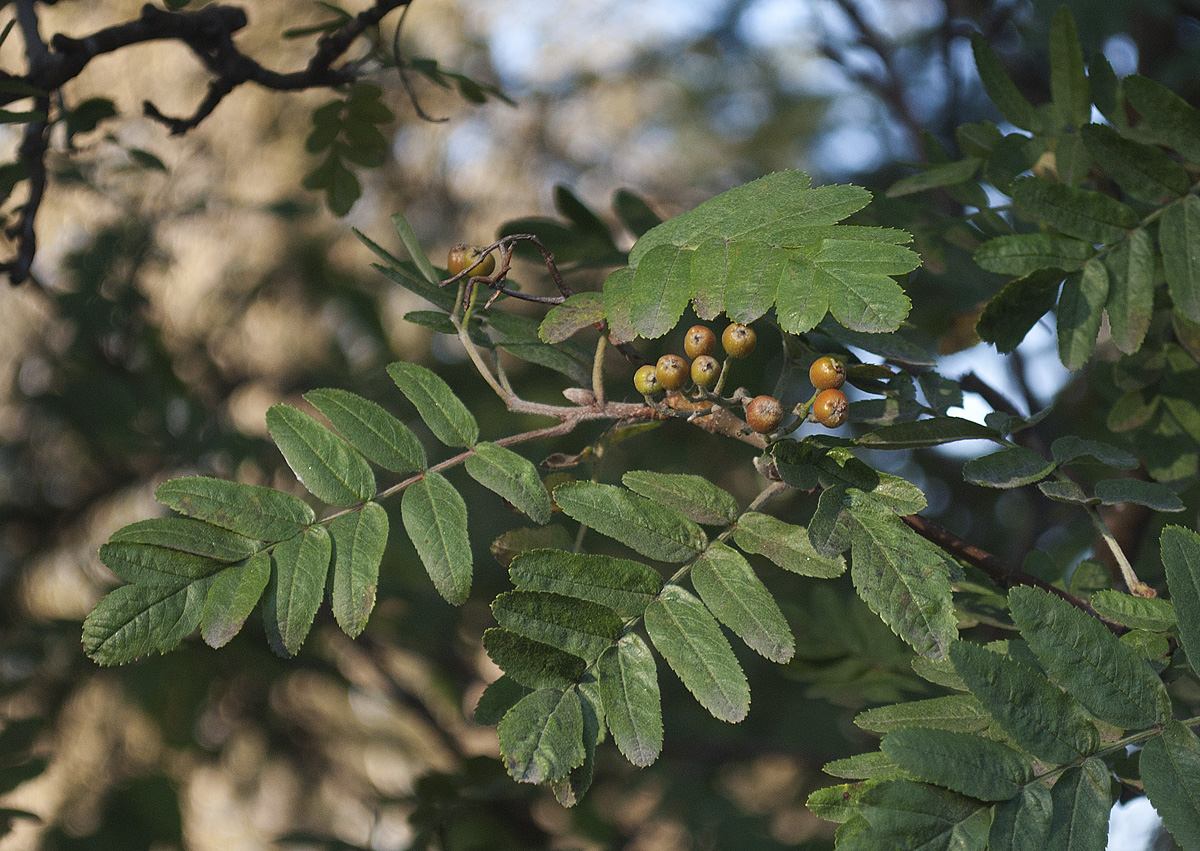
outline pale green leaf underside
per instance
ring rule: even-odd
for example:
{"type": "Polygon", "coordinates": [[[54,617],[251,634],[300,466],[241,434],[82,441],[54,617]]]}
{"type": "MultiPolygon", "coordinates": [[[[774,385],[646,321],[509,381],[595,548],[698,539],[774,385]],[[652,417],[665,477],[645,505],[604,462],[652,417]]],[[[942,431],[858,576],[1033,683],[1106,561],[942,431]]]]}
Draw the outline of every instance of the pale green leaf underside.
{"type": "Polygon", "coordinates": [[[662,748],[663,734],[659,687],[653,652],[637,634],[630,633],[623,636],[617,644],[607,649],[600,658],[598,668],[599,687],[606,720],[620,751],[632,763],[640,767],[648,766],[656,760],[662,748]]]}
{"type": "Polygon", "coordinates": [[[468,597],[472,579],[472,556],[467,530],[467,508],[460,494],[440,473],[430,472],[405,490],[401,503],[402,522],[427,572],[441,596],[453,605],[461,605],[468,597]]]}
{"type": "Polygon", "coordinates": [[[404,362],[394,362],[387,367],[387,371],[403,394],[413,403],[422,419],[437,439],[448,446],[457,447],[467,447],[473,445],[478,439],[479,432],[476,420],[464,403],[460,401],[446,382],[430,370],[420,365],[404,362]]]}
{"type": "Polygon", "coordinates": [[[347,635],[354,637],[361,633],[375,604],[380,565],[387,542],[389,525],[386,511],[379,503],[367,502],[360,511],[349,513],[335,519],[329,527],[334,549],[332,592],[332,605],[335,619],[347,635]]]}
{"type": "Polygon", "coordinates": [[[566,514],[598,532],[619,541],[645,556],[661,561],[674,562],[686,561],[702,551],[707,543],[706,535],[695,523],[673,510],[657,504],[639,495],[615,486],[588,482],[575,482],[559,486],[554,492],[554,499],[566,514]]]}

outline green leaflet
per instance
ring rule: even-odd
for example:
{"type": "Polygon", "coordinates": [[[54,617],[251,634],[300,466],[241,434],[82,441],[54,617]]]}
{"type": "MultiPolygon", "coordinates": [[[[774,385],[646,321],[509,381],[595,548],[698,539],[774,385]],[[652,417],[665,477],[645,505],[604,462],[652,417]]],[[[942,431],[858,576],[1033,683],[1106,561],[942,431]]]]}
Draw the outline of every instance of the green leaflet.
{"type": "Polygon", "coordinates": [[[591,678],[587,678],[575,687],[580,700],[583,726],[582,741],[585,756],[582,763],[569,771],[567,775],[551,784],[551,788],[557,801],[564,807],[570,808],[578,804],[591,785],[594,773],[596,747],[603,740],[605,728],[597,683],[591,678]]]}
{"type": "Polygon", "coordinates": [[[1064,436],[1054,440],[1051,446],[1051,453],[1056,462],[1062,466],[1083,457],[1090,457],[1109,466],[1125,470],[1136,469],[1139,463],[1136,457],[1110,444],[1098,441],[1071,436],[1064,436]]]}
{"type": "Polygon", "coordinates": [[[1060,286],[1064,277],[1063,273],[1056,269],[1039,269],[1023,277],[1011,281],[994,297],[988,302],[976,325],[977,332],[983,340],[994,344],[1001,353],[1011,353],[1022,341],[1038,320],[1056,305],[1060,286]]]}
{"type": "Polygon", "coordinates": [[[1039,660],[1064,688],[1098,718],[1125,729],[1140,729],[1166,720],[1170,716],[1169,701],[1162,683],[1149,666],[1133,649],[1122,643],[1098,621],[1059,598],[1029,586],[1017,586],[1009,592],[1009,601],[1013,619],[1039,660]]]}
{"type": "Polygon", "coordinates": [[[424,449],[410,429],[376,403],[344,390],[327,388],[310,391],[303,397],[326,417],[351,445],[368,459],[383,468],[398,473],[422,470],[428,465],[424,449]]]}
{"type": "Polygon", "coordinates": [[[296,535],[316,520],[313,510],[300,499],[277,490],[206,477],[193,476],[167,480],[156,488],[155,496],[158,501],[182,514],[199,519],[250,538],[267,542],[276,542],[296,535]]]}
{"type": "Polygon", "coordinates": [[[887,190],[887,197],[899,197],[945,186],[950,186],[970,180],[980,168],[983,160],[973,155],[958,161],[925,167],[922,171],[899,180],[887,190]]]}
{"type": "Polygon", "coordinates": [[[1173,524],[1164,528],[1160,536],[1161,555],[1172,600],[1178,616],[1180,642],[1194,670],[1200,665],[1200,536],[1188,529],[1173,524]]]}
{"type": "MultiPolygon", "coordinates": [[[[618,343],[632,341],[637,336],[633,323],[632,310],[633,288],[635,270],[629,267],[624,267],[614,271],[605,279],[602,292],[605,312],[608,320],[611,340],[618,343]]],[[[715,319],[716,312],[709,317],[701,313],[702,318],[715,319]]]]}
{"type": "Polygon", "coordinates": [[[1159,148],[1124,138],[1116,131],[1104,125],[1088,124],[1082,128],[1081,134],[1088,151],[1096,161],[1130,197],[1152,204],[1159,204],[1187,193],[1190,182],[1184,169],[1159,148]]]}
{"type": "Polygon", "coordinates": [[[655,647],[693,695],[717,719],[735,723],[742,720],[748,712],[750,699],[749,688],[744,674],[717,622],[701,602],[682,588],[667,584],[656,599],[648,605],[644,617],[645,627],[655,647]]]}
{"type": "Polygon", "coordinates": [[[812,461],[818,471],[821,484],[827,488],[839,484],[849,488],[854,488],[868,494],[897,514],[904,515],[916,513],[925,508],[927,504],[923,493],[913,484],[897,476],[877,471],[860,460],[844,447],[833,447],[824,453],[816,454],[812,461]]]}
{"type": "Polygon", "coordinates": [[[577,554],[553,549],[536,549],[520,553],[510,564],[510,575],[515,585],[521,589],[548,591],[598,603],[615,611],[623,618],[640,617],[648,604],[661,590],[663,583],[658,573],[640,562],[600,555],[577,554]]]}
{"type": "Polygon", "coordinates": [[[1044,847],[1053,851],[1091,851],[1104,847],[1107,839],[1110,804],[1110,783],[1107,767],[1102,759],[1094,757],[1085,761],[1081,767],[1068,769],[1060,776],[1051,792],[1053,814],[1047,843],[1044,847]]]}
{"type": "Polygon", "coordinates": [[[402,523],[435,587],[444,599],[456,606],[465,602],[469,594],[472,580],[472,556],[467,530],[467,507],[458,491],[440,473],[428,472],[422,479],[408,487],[404,492],[401,503],[402,523]]]}
{"type": "Polygon", "coordinates": [[[1056,467],[1055,463],[1047,460],[1037,453],[1023,447],[1006,447],[996,452],[970,459],[964,464],[963,471],[965,480],[974,484],[997,488],[1015,488],[1038,481],[1051,473],[1056,467]]]}
{"type": "Polygon", "coordinates": [[[1193,162],[1200,161],[1200,112],[1171,90],[1150,78],[1139,75],[1129,75],[1120,82],[1125,95],[1162,142],[1180,153],[1193,162]]]}
{"type": "Polygon", "coordinates": [[[551,308],[546,314],[539,327],[539,336],[544,342],[552,344],[562,342],[572,336],[578,331],[605,321],[605,312],[602,293],[596,292],[580,292],[570,296],[562,303],[551,308]]]}
{"type": "Polygon", "coordinates": [[[641,197],[626,189],[619,189],[614,193],[613,204],[614,211],[628,230],[633,234],[639,237],[663,221],[641,197]]]}
{"type": "Polygon", "coordinates": [[[622,476],[622,483],[629,489],[653,501],[679,512],[694,522],[706,525],[728,525],[736,521],[740,512],[734,497],[702,476],[690,474],[671,474],[646,471],[629,471],[622,476]]]}
{"type": "Polygon", "coordinates": [[[1172,720],[1167,723],[1161,734],[1147,742],[1140,756],[1140,772],[1146,793],[1166,825],[1182,848],[1192,851],[1200,848],[1200,741],[1192,731],[1179,722],[1172,720]]]}
{"type": "Polygon", "coordinates": [[[608,726],[621,753],[634,765],[644,767],[654,763],[662,749],[663,735],[660,696],[655,661],[652,651],[638,635],[627,632],[617,644],[607,649],[601,657],[598,666],[599,689],[608,726]]]}
{"type": "Polygon", "coordinates": [[[332,607],[335,618],[345,633],[351,637],[359,635],[365,627],[375,603],[379,571],[387,541],[389,524],[386,511],[379,503],[367,502],[360,511],[345,514],[333,520],[329,527],[334,553],[332,592],[332,607]]]}
{"type": "Polygon", "coordinates": [[[102,597],[84,621],[82,635],[84,649],[88,656],[101,665],[125,664],[155,651],[166,653],[173,649],[200,624],[205,598],[211,584],[211,577],[182,585],[152,585],[132,584],[119,587],[102,597]]]}
{"type": "Polygon", "coordinates": [[[1054,764],[1066,763],[1092,753],[1099,745],[1099,734],[1090,717],[1075,699],[1054,685],[1042,674],[1005,656],[969,642],[957,641],[950,646],[950,657],[958,673],[974,695],[1011,737],[1014,743],[1040,758],[1054,764]]]}
{"type": "Polygon", "coordinates": [[[295,655],[306,638],[323,598],[332,552],[332,540],[324,526],[312,526],[300,535],[281,542],[273,550],[271,577],[264,596],[263,613],[268,639],[273,651],[284,657],[295,655]]]}
{"type": "Polygon", "coordinates": [[[1033,106],[1019,91],[986,38],[981,33],[972,33],[971,43],[976,65],[986,92],[1005,119],[1018,128],[1029,131],[1040,132],[1040,122],[1033,106]]]}
{"type": "Polygon", "coordinates": [[[485,649],[489,656],[512,680],[529,689],[550,689],[561,690],[569,688],[579,681],[587,667],[587,662],[575,655],[503,628],[492,628],[484,631],[483,640],[485,649]]]}
{"type": "Polygon", "coordinates": [[[1085,264],[1082,271],[1069,274],[1065,279],[1059,301],[1057,319],[1059,358],[1068,370],[1076,371],[1084,366],[1094,350],[1108,296],[1109,284],[1107,269],[1101,259],[1092,259],[1085,264]]]}
{"type": "Polygon", "coordinates": [[[177,587],[210,576],[223,568],[225,563],[186,552],[153,545],[120,541],[110,542],[100,546],[99,555],[101,562],[120,578],[135,584],[177,587]]]}
{"type": "Polygon", "coordinates": [[[888,733],[881,743],[881,750],[902,769],[920,780],[933,783],[972,797],[988,801],[1002,801],[1014,797],[1033,777],[1033,767],[1018,751],[1004,744],[986,739],[972,733],[917,727],[905,727],[888,733]]]}
{"type": "Polygon", "coordinates": [[[500,625],[508,630],[575,655],[590,663],[595,662],[601,654],[617,640],[621,633],[622,620],[613,610],[593,602],[542,591],[517,590],[503,593],[496,597],[491,606],[493,614],[500,625]]]}
{"type": "Polygon", "coordinates": [[[1168,486],[1162,483],[1131,478],[1103,479],[1095,484],[1094,495],[1105,505],[1124,503],[1134,503],[1145,505],[1158,511],[1169,512],[1176,512],[1184,510],[1184,504],[1179,496],[1168,486]]]}
{"type": "Polygon", "coordinates": [[[1095,249],[1090,243],[1067,236],[1047,233],[1000,235],[985,242],[975,251],[975,262],[986,271],[1015,276],[1025,276],[1042,269],[1050,268],[1072,271],[1080,268],[1096,254],[1095,249]]]}
{"type": "Polygon", "coordinates": [[[469,410],[457,397],[446,382],[430,370],[420,365],[403,362],[394,362],[387,367],[387,371],[403,394],[413,403],[422,419],[437,439],[448,446],[457,447],[469,447],[477,441],[479,433],[477,422],[469,410]]]}
{"type": "Polygon", "coordinates": [[[927,419],[884,426],[859,438],[860,445],[874,449],[905,449],[935,446],[962,440],[980,439],[998,441],[999,433],[986,426],[959,417],[934,417],[927,419]]]}
{"type": "Polygon", "coordinates": [[[1060,117],[1061,125],[1078,129],[1089,122],[1092,102],[1083,58],[1072,14],[1066,6],[1060,6],[1054,14],[1050,29],[1050,83],[1052,102],[1060,117]]]}
{"type": "Polygon", "coordinates": [[[691,295],[690,275],[693,251],[668,244],[662,244],[652,249],[644,255],[635,270],[633,281],[632,322],[637,335],[649,339],[660,337],[675,326],[681,317],[691,295]]]}
{"type": "Polygon", "coordinates": [[[1024,787],[1018,795],[1005,802],[996,805],[988,841],[988,851],[1043,851],[1050,827],[1052,816],[1051,792],[1039,783],[1033,783],[1024,787]]]}
{"type": "Polygon", "coordinates": [[[583,524],[628,546],[646,557],[667,562],[682,562],[694,557],[706,547],[707,539],[700,527],[677,512],[616,486],[586,482],[573,482],[556,487],[553,498],[566,514],[583,524]]]}
{"type": "Polygon", "coordinates": [[[1091,243],[1115,243],[1125,238],[1128,231],[1138,226],[1139,216],[1128,206],[1100,192],[1082,189],[1040,177],[1026,177],[1015,180],[1010,191],[1014,201],[1035,220],[1044,222],[1063,234],[1091,243]]]}
{"type": "Polygon", "coordinates": [[[253,555],[263,548],[263,543],[202,521],[179,517],[150,518],[129,524],[114,532],[109,539],[110,543],[128,543],[152,545],[189,553],[223,562],[238,562],[253,555]]]}
{"type": "Polygon", "coordinates": [[[913,726],[962,732],[977,732],[987,728],[992,722],[992,717],[975,696],[964,694],[946,696],[912,701],[869,709],[858,714],[853,722],[862,729],[880,733],[885,733],[905,727],[913,726]]]}
{"type": "Polygon", "coordinates": [[[268,430],[296,476],[307,489],[324,502],[333,505],[351,505],[360,503],[375,496],[374,477],[365,459],[348,444],[309,415],[289,405],[278,404],[271,407],[266,414],[268,430]]]}
{"type": "Polygon", "coordinates": [[[869,829],[854,836],[854,841],[845,845],[839,842],[839,847],[860,851],[898,848],[960,849],[964,851],[985,851],[990,822],[990,808],[953,792],[907,780],[888,780],[871,787],[863,797],[862,812],[869,825],[869,829]]]}
{"type": "Polygon", "coordinates": [[[858,780],[915,779],[910,777],[882,752],[876,751],[861,754],[827,763],[823,768],[824,773],[834,777],[858,780]]]}
{"type": "Polygon", "coordinates": [[[467,473],[478,482],[504,498],[526,514],[538,524],[548,523],[552,516],[552,502],[534,465],[522,456],[494,443],[480,442],[474,446],[474,453],[467,458],[464,464],[467,473]]]}
{"type": "Polygon", "coordinates": [[[840,784],[815,790],[808,798],[806,804],[811,811],[821,819],[837,823],[844,823],[855,817],[860,818],[862,801],[868,791],[879,783],[869,780],[863,783],[840,784]]]}
{"type": "MultiPolygon", "coordinates": [[[[402,214],[393,214],[391,218],[393,227],[412,260],[424,279],[436,288],[439,278],[420,242],[407,219],[402,214]]],[[[395,263],[395,259],[386,254],[382,255],[386,261],[395,263]]],[[[438,288],[437,292],[444,292],[438,288]]]]}
{"type": "Polygon", "coordinates": [[[521,685],[506,674],[501,674],[501,676],[489,684],[481,695],[475,707],[474,718],[476,724],[483,726],[493,726],[498,724],[505,714],[523,698],[530,693],[530,689],[521,685]]]}
{"type": "Polygon", "coordinates": [[[1200,233],[1200,197],[1189,193],[1182,201],[1170,205],[1163,214],[1159,230],[1159,239],[1168,288],[1176,309],[1193,322],[1200,321],[1200,233]]]}
{"type": "MultiPolygon", "coordinates": [[[[1135,596],[1110,589],[1101,589],[1092,595],[1089,602],[1098,614],[1132,628],[1164,632],[1170,631],[1177,623],[1175,607],[1170,601],[1159,598],[1147,598],[1135,596]]],[[[1168,568],[1168,582],[1170,577],[1170,568],[1168,568]]]]}
{"type": "Polygon", "coordinates": [[[202,609],[200,626],[203,639],[210,647],[217,648],[223,646],[237,634],[266,589],[271,573],[271,560],[268,553],[261,551],[243,563],[229,566],[214,576],[202,609]]]}
{"type": "Polygon", "coordinates": [[[781,568],[802,575],[820,578],[832,578],[845,572],[845,561],[841,556],[827,557],[817,553],[804,527],[792,525],[771,516],[757,512],[747,512],[740,517],[734,539],[738,546],[747,552],[765,556],[781,568]]]}
{"type": "Polygon", "coordinates": [[[928,682],[953,690],[965,692],[969,689],[958,673],[951,659],[931,660],[926,657],[916,656],[911,659],[910,665],[916,674],[928,682]]]}
{"type": "Polygon", "coordinates": [[[541,689],[526,696],[507,713],[498,725],[500,747],[509,775],[519,782],[541,784],[562,780],[572,769],[583,764],[586,756],[582,739],[584,730],[581,701],[575,688],[565,690],[541,689]]]}
{"type": "MultiPolygon", "coordinates": [[[[918,266],[920,261],[917,255],[903,246],[860,242],[852,240],[825,239],[812,262],[815,269],[815,286],[827,291],[830,312],[837,321],[850,330],[869,333],[879,333],[897,330],[910,311],[911,303],[903,290],[890,276],[905,274],[918,266]]],[[[804,329],[789,327],[786,316],[780,315],[780,321],[785,330],[797,333],[804,329]]],[[[804,257],[791,262],[805,267],[809,261],[804,257]]]]}
{"type": "Polygon", "coordinates": [[[1140,349],[1149,327],[1153,310],[1154,274],[1154,251],[1152,239],[1144,229],[1138,228],[1130,233],[1128,238],[1116,244],[1105,260],[1109,273],[1109,292],[1106,307],[1113,340],[1119,349],[1126,354],[1134,354],[1140,349]]]}
{"type": "MultiPolygon", "coordinates": [[[[383,263],[371,263],[373,268],[395,283],[414,293],[435,305],[444,312],[448,312],[454,308],[455,293],[427,282],[421,275],[413,263],[402,263],[394,260],[383,263]]],[[[364,241],[374,251],[377,247],[359,232],[359,239],[364,241]]]]}
{"type": "Polygon", "coordinates": [[[957,623],[954,613],[949,574],[944,555],[937,547],[920,537],[891,512],[881,507],[870,505],[869,500],[856,500],[851,509],[851,575],[856,589],[863,600],[901,638],[919,653],[936,659],[944,657],[949,643],[957,636],[957,623]]]}
{"type": "Polygon", "coordinates": [[[691,575],[693,584],[702,601],[716,618],[735,633],[750,647],[769,660],[784,664],[790,660],[795,650],[795,642],[787,622],[771,594],[758,578],[743,555],[717,540],[693,563],[691,575]]]}

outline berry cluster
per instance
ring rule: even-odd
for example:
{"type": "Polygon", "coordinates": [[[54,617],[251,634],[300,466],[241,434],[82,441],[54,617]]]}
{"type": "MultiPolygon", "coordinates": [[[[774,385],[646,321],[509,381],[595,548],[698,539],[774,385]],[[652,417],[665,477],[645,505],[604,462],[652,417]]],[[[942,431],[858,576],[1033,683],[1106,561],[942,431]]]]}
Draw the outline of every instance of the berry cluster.
{"type": "MultiPolygon", "coordinates": [[[[744,405],[746,423],[750,430],[762,434],[777,432],[783,424],[785,412],[779,400],[768,394],[750,398],[740,390],[728,400],[720,395],[728,365],[714,357],[718,341],[713,331],[704,325],[694,325],[684,335],[684,351],[691,362],[677,354],[664,354],[656,363],[641,366],[634,375],[634,387],[653,404],[653,398],[664,392],[688,391],[697,404],[686,406],[687,410],[710,409],[714,403],[726,407],[744,405]]],[[[797,413],[830,428],[836,428],[846,422],[848,411],[847,399],[840,389],[846,376],[844,364],[831,357],[822,357],[810,368],[810,378],[818,391],[808,403],[797,407],[797,413]]],[[[754,351],[757,341],[755,331],[745,324],[733,323],[725,328],[720,339],[721,346],[728,358],[745,358],[754,351]]]]}

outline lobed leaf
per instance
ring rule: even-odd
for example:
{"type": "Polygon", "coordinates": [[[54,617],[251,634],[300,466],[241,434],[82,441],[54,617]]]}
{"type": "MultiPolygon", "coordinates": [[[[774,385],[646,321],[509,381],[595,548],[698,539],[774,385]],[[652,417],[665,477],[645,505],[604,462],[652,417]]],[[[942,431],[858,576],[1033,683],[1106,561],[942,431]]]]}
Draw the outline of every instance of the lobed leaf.
{"type": "Polygon", "coordinates": [[[634,493],[615,486],[588,482],[573,482],[554,488],[554,500],[567,515],[589,527],[628,546],[643,555],[660,561],[679,562],[688,560],[704,550],[708,540],[700,527],[679,513],[634,493]]]}
{"type": "Polygon", "coordinates": [[[950,657],[958,674],[974,695],[1017,745],[1043,760],[1056,764],[1067,763],[1092,753],[1099,745],[1099,732],[1090,717],[1074,698],[1057,687],[1039,672],[1008,657],[969,642],[957,641],[950,646],[950,657]]]}
{"type": "Polygon", "coordinates": [[[1147,796],[1181,848],[1191,851],[1200,848],[1200,741],[1190,729],[1178,721],[1169,720],[1161,734],[1149,740],[1141,752],[1139,763],[1141,777],[1147,796]]]}
{"type": "Polygon", "coordinates": [[[333,613],[339,625],[347,635],[353,638],[360,634],[366,625],[376,600],[379,570],[387,542],[389,525],[387,513],[379,503],[367,502],[361,510],[337,517],[329,525],[334,554],[332,587],[331,592],[333,613]]]}
{"type": "Polygon", "coordinates": [[[332,552],[332,540],[324,526],[312,526],[299,535],[276,544],[272,555],[271,576],[264,595],[263,612],[268,640],[274,652],[283,657],[294,656],[307,636],[323,598],[332,552]]]}
{"type": "Polygon", "coordinates": [[[483,639],[484,647],[488,655],[512,680],[529,689],[568,689],[580,680],[588,664],[578,656],[504,628],[490,628],[484,632],[483,639]]]}
{"type": "Polygon", "coordinates": [[[1096,620],[1062,599],[1030,586],[1017,586],[1009,592],[1011,615],[1031,648],[1048,671],[1069,693],[1098,718],[1125,729],[1140,729],[1165,721],[1170,715],[1169,699],[1161,681],[1145,661],[1096,620]]]}
{"type": "Polygon", "coordinates": [[[253,539],[269,542],[280,541],[298,534],[315,521],[315,514],[309,506],[297,497],[273,489],[206,477],[192,476],[168,480],[156,487],[155,496],[158,501],[178,512],[253,539]]]}
{"type": "Polygon", "coordinates": [[[659,337],[676,326],[691,297],[691,267],[693,252],[667,243],[655,247],[642,256],[635,270],[632,285],[632,302],[631,306],[633,327],[638,336],[650,339],[659,337]]]}
{"type": "Polygon", "coordinates": [[[622,620],[613,610],[593,602],[542,591],[517,590],[503,593],[497,596],[490,607],[499,625],[510,631],[582,658],[585,662],[592,663],[621,636],[622,620]]]}
{"type": "Polygon", "coordinates": [[[403,362],[394,362],[387,367],[387,371],[403,394],[413,403],[422,419],[437,439],[448,446],[457,447],[470,447],[478,440],[479,430],[476,420],[464,403],[460,401],[446,382],[430,370],[420,365],[403,362]]]}
{"type": "Polygon", "coordinates": [[[832,578],[845,572],[845,560],[839,556],[829,557],[818,554],[804,528],[787,523],[771,516],[757,512],[747,512],[739,518],[734,540],[740,548],[747,552],[763,555],[783,569],[802,575],[820,578],[832,578]]]}
{"type": "Polygon", "coordinates": [[[540,689],[526,696],[507,713],[498,725],[500,747],[509,775],[518,782],[540,784],[561,780],[572,769],[582,765],[586,756],[583,743],[583,717],[580,697],[574,688],[564,690],[540,689]]]}
{"type": "Polygon", "coordinates": [[[661,706],[656,667],[652,651],[637,634],[628,633],[601,655],[597,669],[600,693],[607,724],[620,751],[633,764],[642,768],[652,764],[661,752],[663,741],[661,706]]]}
{"type": "Polygon", "coordinates": [[[237,634],[266,589],[271,573],[271,560],[268,552],[259,552],[243,563],[231,565],[215,575],[202,608],[200,625],[202,638],[212,648],[220,648],[237,634]]]}
{"type": "Polygon", "coordinates": [[[268,430],[300,482],[319,499],[331,505],[351,505],[361,503],[375,496],[375,479],[364,458],[340,438],[307,414],[289,405],[277,404],[269,409],[266,416],[268,430]]]}
{"type": "Polygon", "coordinates": [[[1171,595],[1178,617],[1178,629],[1180,642],[1194,671],[1200,664],[1200,535],[1193,531],[1177,525],[1169,525],[1164,528],[1160,536],[1161,557],[1171,595]]]}
{"type": "Polygon", "coordinates": [[[671,474],[646,471],[629,471],[623,475],[622,482],[627,488],[653,501],[679,512],[695,523],[707,525],[728,525],[737,521],[740,511],[734,497],[702,476],[690,474],[671,474]]]}
{"type": "Polygon", "coordinates": [[[402,473],[426,469],[427,460],[424,448],[410,429],[376,403],[350,392],[332,388],[314,390],[304,394],[304,398],[320,411],[354,448],[371,461],[383,468],[393,472],[402,473]]]}
{"type": "Polygon", "coordinates": [[[460,605],[468,599],[472,578],[472,556],[467,530],[467,507],[460,494],[440,473],[431,471],[404,491],[401,503],[402,522],[424,566],[440,595],[453,605],[460,605]]]}
{"type": "Polygon", "coordinates": [[[180,517],[149,518],[129,524],[114,532],[109,539],[109,543],[125,543],[149,545],[175,550],[223,562],[240,562],[263,549],[263,543],[200,520],[180,517]]]}
{"type": "Polygon", "coordinates": [[[1034,776],[1031,763],[1012,747],[971,733],[911,726],[895,730],[886,735],[881,744],[882,751],[902,769],[917,778],[984,801],[1002,801],[1014,797],[1034,776]]]}
{"type": "MultiPolygon", "coordinates": [[[[629,267],[624,267],[611,272],[604,282],[602,293],[605,313],[608,319],[611,340],[618,343],[632,341],[637,336],[633,323],[632,307],[635,270],[629,267]]],[[[706,316],[701,312],[702,318],[714,318],[716,314],[706,316]]]]}
{"type": "Polygon", "coordinates": [[[795,649],[795,642],[787,622],[774,599],[742,555],[720,541],[714,541],[692,565],[691,578],[696,591],[711,613],[756,652],[774,662],[785,663],[791,659],[795,649]]]}
{"type": "Polygon", "coordinates": [[[655,600],[648,605],[644,615],[645,627],[655,647],[693,695],[715,718],[734,723],[741,721],[748,713],[750,700],[749,688],[744,674],[717,622],[701,602],[679,586],[667,584],[655,600]]]}
{"type": "Polygon", "coordinates": [[[521,589],[548,591],[598,603],[615,611],[623,618],[640,617],[648,604],[662,589],[663,581],[657,572],[640,562],[600,555],[577,554],[554,549],[534,549],[520,554],[511,562],[510,575],[515,585],[521,589]]]}

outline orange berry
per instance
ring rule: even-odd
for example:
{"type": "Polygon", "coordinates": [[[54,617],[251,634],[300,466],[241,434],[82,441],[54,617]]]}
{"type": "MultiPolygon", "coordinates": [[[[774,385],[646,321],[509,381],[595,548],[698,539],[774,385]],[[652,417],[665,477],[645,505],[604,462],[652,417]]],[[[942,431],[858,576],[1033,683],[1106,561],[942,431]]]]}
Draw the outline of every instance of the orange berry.
{"type": "Polygon", "coordinates": [[[846,370],[844,365],[840,360],[827,356],[818,359],[810,367],[809,373],[810,381],[817,390],[835,389],[840,388],[846,381],[846,370]]]}
{"type": "Polygon", "coordinates": [[[848,418],[848,402],[844,393],[840,389],[831,388],[824,390],[818,394],[814,402],[811,415],[815,421],[829,428],[836,428],[844,424],[848,418]]]}
{"type": "Polygon", "coordinates": [[[684,342],[684,349],[687,356],[692,359],[712,354],[716,347],[716,337],[713,331],[704,325],[695,325],[690,328],[685,335],[684,342]]]}
{"type": "Polygon", "coordinates": [[[746,421],[752,430],[759,433],[768,433],[777,429],[782,422],[784,413],[780,402],[774,397],[767,395],[760,395],[749,402],[746,407],[746,421]]]}
{"type": "Polygon", "coordinates": [[[666,354],[659,358],[655,368],[658,382],[665,390],[678,390],[686,384],[690,375],[689,365],[683,357],[673,354],[666,354]]]}
{"type": "Polygon", "coordinates": [[[756,335],[753,329],[746,325],[739,323],[733,323],[726,327],[722,334],[722,344],[724,349],[729,356],[737,358],[747,357],[753,352],[756,346],[756,335]]]}

